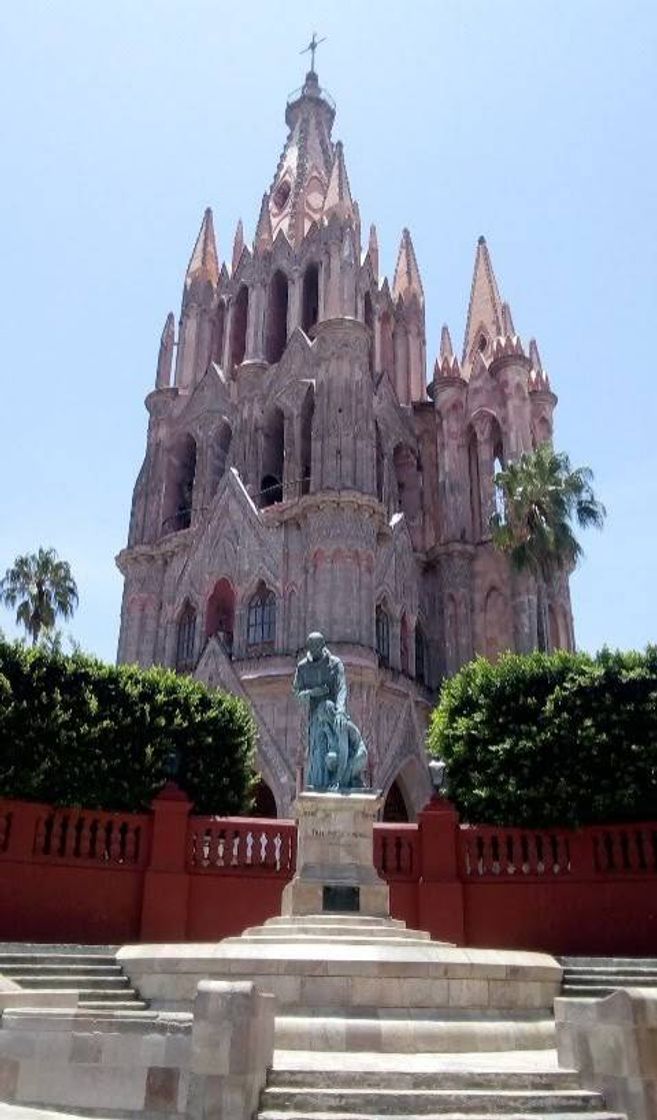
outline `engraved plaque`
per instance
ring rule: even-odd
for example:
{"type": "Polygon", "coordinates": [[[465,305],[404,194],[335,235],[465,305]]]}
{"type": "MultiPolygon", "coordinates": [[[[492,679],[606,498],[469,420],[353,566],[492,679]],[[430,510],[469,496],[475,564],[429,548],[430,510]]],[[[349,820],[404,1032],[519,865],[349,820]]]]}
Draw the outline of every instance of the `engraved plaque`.
{"type": "Polygon", "coordinates": [[[360,906],[359,888],[354,886],[335,885],[323,886],[323,912],[359,912],[360,906]]]}

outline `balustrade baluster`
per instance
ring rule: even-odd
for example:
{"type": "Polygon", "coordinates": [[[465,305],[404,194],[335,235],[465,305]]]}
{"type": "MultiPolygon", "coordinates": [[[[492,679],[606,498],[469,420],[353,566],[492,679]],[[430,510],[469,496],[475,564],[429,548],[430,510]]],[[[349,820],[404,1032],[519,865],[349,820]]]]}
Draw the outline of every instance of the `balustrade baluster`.
{"type": "Polygon", "coordinates": [[[125,839],[125,859],[126,863],[131,864],[136,863],[138,859],[138,840],[139,830],[138,826],[132,825],[127,828],[125,839]]]}
{"type": "Polygon", "coordinates": [[[61,815],[57,822],[55,836],[55,854],[60,857],[66,856],[66,847],[69,819],[68,815],[61,815]]]}
{"type": "Polygon", "coordinates": [[[506,871],[509,876],[515,874],[516,869],[514,855],[514,847],[515,841],[514,834],[510,833],[507,833],[506,838],[506,871]]]}
{"type": "Polygon", "coordinates": [[[80,826],[78,841],[78,851],[81,859],[88,859],[90,855],[89,846],[90,848],[90,818],[86,815],[80,818],[80,826]]]}
{"type": "Polygon", "coordinates": [[[109,844],[108,853],[110,861],[116,863],[121,861],[121,835],[120,826],[116,820],[108,822],[108,828],[109,844]]]}
{"type": "Polygon", "coordinates": [[[500,875],[500,852],[499,837],[497,834],[493,834],[490,841],[491,847],[491,869],[494,875],[500,875]]]}

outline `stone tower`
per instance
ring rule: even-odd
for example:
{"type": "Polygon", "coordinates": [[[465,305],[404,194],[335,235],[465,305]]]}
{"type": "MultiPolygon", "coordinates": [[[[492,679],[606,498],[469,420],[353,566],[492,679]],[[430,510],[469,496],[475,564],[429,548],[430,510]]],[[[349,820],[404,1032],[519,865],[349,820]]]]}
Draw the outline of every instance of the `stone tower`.
{"type": "Polygon", "coordinates": [[[270,188],[264,196],[251,246],[238,223],[230,263],[220,262],[210,209],[206,210],[186,272],[177,335],[173,313],[167,316],[160,344],[155,385],[146,402],[149,418],[146,454],[134,491],[128,543],[117,559],[125,579],[118,661],[168,665],[249,699],[259,725],[259,767],[281,815],[290,811],[303,761],[301,713],[291,691],[293,667],[308,631],[320,629],[347,666],[351,710],[369,745],[372,784],[389,793],[388,812],[412,816],[429,795],[423,745],[427,717],[441,679],[478,652],[494,658],[502,649],[573,648],[573,629],[567,575],[539,593],[531,578],[517,576],[491,544],[488,523],[495,501],[495,467],[551,437],[555,399],[533,341],[526,353],[500,296],[485,240],[478,243],[461,360],[444,326],[431,382],[427,389],[424,293],[411,235],[404,229],[392,284],[379,276],[377,235],[373,226],[364,248],[358,205],[352,197],[342,145],[331,138],[335,107],[312,69],[285,109],[288,136],[270,188]]]}

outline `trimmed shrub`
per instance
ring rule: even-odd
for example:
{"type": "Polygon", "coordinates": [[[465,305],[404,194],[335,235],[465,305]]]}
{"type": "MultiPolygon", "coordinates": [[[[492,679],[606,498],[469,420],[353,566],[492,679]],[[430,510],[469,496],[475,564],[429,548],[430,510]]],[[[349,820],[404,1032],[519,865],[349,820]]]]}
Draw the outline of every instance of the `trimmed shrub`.
{"type": "Polygon", "coordinates": [[[227,815],[249,810],[254,777],[255,724],[247,705],[236,697],[210,690],[195,680],[162,668],[114,667],[78,653],[69,656],[0,641],[0,795],[70,806],[134,811],[146,808],[170,775],[173,757],[178,759],[176,780],[194,803],[196,811],[227,815]]]}
{"type": "Polygon", "coordinates": [[[657,647],[651,646],[643,653],[602,651],[594,657],[580,653],[505,655],[495,665],[480,657],[469,664],[443,685],[439,703],[431,718],[428,740],[429,753],[448,762],[449,795],[467,822],[530,827],[567,826],[657,819],[657,647]]]}

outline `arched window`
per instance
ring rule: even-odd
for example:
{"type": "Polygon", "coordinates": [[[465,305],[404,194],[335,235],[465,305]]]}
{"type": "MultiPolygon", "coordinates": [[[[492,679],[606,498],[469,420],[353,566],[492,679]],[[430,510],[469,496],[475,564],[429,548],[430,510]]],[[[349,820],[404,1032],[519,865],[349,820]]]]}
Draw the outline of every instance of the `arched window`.
{"type": "Polygon", "coordinates": [[[468,449],[471,517],[473,537],[474,541],[480,541],[482,534],[482,519],[479,462],[478,445],[476,432],[472,428],[469,434],[468,449]]]}
{"type": "Polygon", "coordinates": [[[273,819],[277,819],[277,808],[274,796],[270,788],[261,777],[255,787],[253,795],[254,799],[253,809],[250,814],[254,817],[273,819]]]}
{"type": "Polygon", "coordinates": [[[300,494],[304,495],[310,492],[312,460],[312,429],[314,413],[314,392],[311,386],[306,393],[303,403],[301,413],[300,482],[300,494]]]}
{"type": "Polygon", "coordinates": [[[208,601],[206,616],[206,638],[215,637],[220,641],[228,654],[232,654],[234,626],[235,602],[235,594],[232,586],[226,578],[221,578],[216,584],[208,601]]]}
{"type": "Polygon", "coordinates": [[[211,452],[211,496],[214,496],[220,481],[225,473],[232,436],[232,429],[228,423],[224,420],[214,437],[211,452]]]}
{"type": "Polygon", "coordinates": [[[498,474],[505,469],[503,448],[501,432],[497,424],[493,431],[493,497],[494,511],[504,523],[506,516],[506,510],[505,506],[504,495],[500,487],[495,480],[498,474]]]}
{"type": "Polygon", "coordinates": [[[276,271],[271,280],[269,287],[266,336],[266,360],[270,363],[275,363],[279,361],[285,349],[287,337],[288,293],[288,282],[286,276],[280,271],[276,271]]]}
{"type": "Polygon", "coordinates": [[[363,312],[365,325],[368,329],[369,333],[369,369],[371,373],[374,371],[374,318],[372,301],[370,293],[366,292],[364,298],[363,312]]]}
{"type": "Polygon", "coordinates": [[[302,303],[302,328],[308,336],[312,337],[314,333],[313,329],[318,322],[319,308],[319,271],[317,263],[310,263],[305,271],[303,280],[302,303]]]}
{"type": "Polygon", "coordinates": [[[427,666],[426,643],[422,627],[418,621],[415,630],[415,674],[416,680],[425,685],[427,684],[427,666]]]}
{"type": "Polygon", "coordinates": [[[378,423],[375,424],[376,446],[376,490],[379,501],[383,501],[384,491],[384,458],[383,445],[380,428],[378,423]]]}
{"type": "Polygon", "coordinates": [[[376,647],[380,665],[385,666],[389,666],[390,656],[390,627],[389,616],[383,605],[379,604],[376,609],[376,647]]]}
{"type": "Polygon", "coordinates": [[[193,671],[195,664],[196,611],[191,604],[187,603],[182,612],[178,622],[175,667],[177,672],[184,673],[193,671]]]}
{"type": "Polygon", "coordinates": [[[262,452],[261,505],[263,509],[283,500],[284,447],[285,437],[285,427],[284,414],[280,408],[274,407],[268,414],[263,425],[262,434],[263,443],[262,452]]]}
{"type": "Polygon", "coordinates": [[[276,613],[276,602],[274,593],[261,583],[249,603],[248,610],[247,637],[247,643],[249,647],[260,646],[273,646],[275,639],[276,613]]]}
{"type": "Polygon", "coordinates": [[[221,366],[223,361],[223,355],[225,331],[225,323],[226,311],[225,304],[222,300],[217,308],[213,329],[212,354],[212,360],[216,363],[221,366]]]}
{"type": "Polygon", "coordinates": [[[169,453],[167,468],[167,479],[165,491],[164,513],[162,529],[166,533],[175,532],[189,528],[192,517],[193,497],[197,457],[196,443],[192,435],[186,434],[179,438],[174,444],[169,453]]]}
{"type": "Polygon", "coordinates": [[[401,618],[400,635],[400,662],[402,672],[409,676],[410,673],[410,641],[408,621],[405,614],[401,618]]]}
{"type": "Polygon", "coordinates": [[[383,810],[383,821],[393,823],[405,823],[409,821],[408,811],[398,782],[394,780],[386,797],[383,810]]]}
{"type": "Polygon", "coordinates": [[[394,359],[394,382],[399,400],[401,404],[410,403],[410,375],[409,352],[409,342],[408,331],[405,324],[402,320],[398,320],[395,324],[393,337],[394,359]]]}
{"type": "Polygon", "coordinates": [[[391,316],[389,312],[385,311],[381,316],[380,321],[380,351],[381,369],[385,372],[392,378],[394,373],[394,354],[393,325],[391,316]]]}
{"type": "Polygon", "coordinates": [[[248,318],[249,294],[247,286],[243,284],[239,290],[233,308],[231,335],[231,361],[233,370],[240,365],[244,359],[246,348],[246,342],[248,318]]]}
{"type": "Polygon", "coordinates": [[[412,525],[421,514],[422,509],[420,464],[417,456],[411,447],[398,443],[393,453],[393,461],[397,483],[398,499],[398,507],[404,514],[409,524],[412,525]]]}

